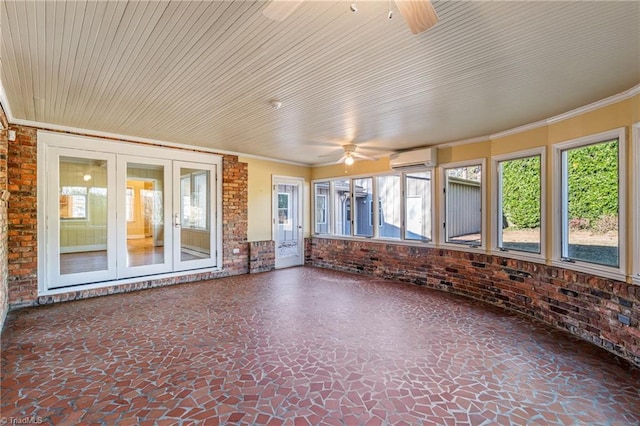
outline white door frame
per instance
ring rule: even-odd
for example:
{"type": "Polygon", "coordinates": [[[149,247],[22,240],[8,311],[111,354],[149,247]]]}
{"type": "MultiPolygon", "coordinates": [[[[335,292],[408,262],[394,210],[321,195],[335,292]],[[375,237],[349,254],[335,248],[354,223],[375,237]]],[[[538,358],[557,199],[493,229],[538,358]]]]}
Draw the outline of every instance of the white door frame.
{"type": "Polygon", "coordinates": [[[304,229],[303,208],[305,181],[303,177],[292,177],[272,175],[272,238],[275,243],[275,265],[276,269],[296,266],[304,265],[304,229]],[[296,208],[298,223],[294,225],[297,231],[298,249],[297,255],[283,258],[278,258],[278,228],[279,224],[278,215],[278,185],[293,185],[298,186],[297,206],[292,207],[296,208]]]}

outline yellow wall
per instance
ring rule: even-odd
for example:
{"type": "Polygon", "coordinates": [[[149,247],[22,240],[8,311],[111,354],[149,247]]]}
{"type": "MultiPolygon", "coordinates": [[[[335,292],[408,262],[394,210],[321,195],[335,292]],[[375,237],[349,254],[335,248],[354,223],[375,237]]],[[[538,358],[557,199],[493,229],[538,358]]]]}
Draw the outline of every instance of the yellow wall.
{"type": "Polygon", "coordinates": [[[305,179],[303,203],[303,209],[305,237],[309,237],[310,223],[310,189],[311,171],[310,167],[292,165],[273,161],[261,160],[249,157],[240,156],[238,161],[248,163],[248,241],[263,241],[272,239],[272,176],[298,177],[305,179]]]}
{"type": "Polygon", "coordinates": [[[377,173],[390,172],[391,170],[388,157],[384,157],[375,161],[357,161],[351,166],[347,166],[343,164],[338,164],[313,168],[311,172],[312,180],[344,176],[357,175],[371,173],[377,173]]]}

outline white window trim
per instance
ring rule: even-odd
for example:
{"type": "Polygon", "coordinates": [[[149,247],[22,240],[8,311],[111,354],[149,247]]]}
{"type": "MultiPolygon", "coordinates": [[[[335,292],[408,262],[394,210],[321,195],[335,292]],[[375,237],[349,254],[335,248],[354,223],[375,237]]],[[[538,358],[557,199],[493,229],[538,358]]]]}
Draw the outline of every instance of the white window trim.
{"type": "MultiPolygon", "coordinates": [[[[406,173],[421,171],[431,171],[430,187],[431,191],[431,201],[430,205],[431,223],[431,232],[432,238],[428,241],[402,239],[404,231],[404,205],[405,201],[404,196],[404,181],[405,172],[382,172],[352,175],[342,177],[340,176],[315,179],[311,181],[311,188],[314,205],[311,220],[314,226],[313,238],[317,238],[362,241],[375,241],[403,245],[436,247],[435,230],[436,224],[435,211],[436,186],[435,182],[436,168],[428,168],[424,167],[406,171],[406,173]],[[401,239],[380,237],[378,227],[374,226],[374,233],[372,237],[355,235],[354,223],[353,222],[354,216],[353,206],[351,212],[351,235],[336,234],[336,206],[332,204],[333,209],[327,209],[331,212],[328,219],[329,224],[328,229],[328,233],[322,234],[315,232],[315,184],[325,182],[329,182],[330,186],[327,203],[332,203],[335,198],[335,182],[341,180],[349,179],[351,187],[350,192],[350,196],[352,207],[354,203],[354,195],[353,186],[356,179],[373,178],[373,198],[377,199],[377,178],[383,176],[399,176],[401,183],[401,213],[403,220],[401,230],[401,239]]],[[[374,209],[373,220],[379,220],[379,209],[374,209]]],[[[472,164],[479,164],[477,161],[472,164]]]]}
{"type": "Polygon", "coordinates": [[[623,127],[558,143],[553,145],[552,160],[552,178],[553,186],[552,203],[553,221],[552,219],[553,245],[551,264],[556,267],[578,271],[621,281],[625,281],[627,276],[626,263],[626,239],[627,235],[626,222],[626,176],[627,172],[626,151],[626,129],[623,127]],[[562,261],[562,236],[565,231],[563,224],[562,185],[562,152],[568,149],[609,141],[613,139],[618,139],[619,201],[618,233],[619,237],[619,267],[604,266],[578,260],[571,262],[562,261]]]}
{"type": "Polygon", "coordinates": [[[633,243],[632,248],[632,283],[640,285],[640,195],[640,121],[632,125],[632,141],[631,148],[632,154],[631,179],[633,203],[632,206],[632,239],[633,243]]]}
{"type": "Polygon", "coordinates": [[[546,258],[546,173],[546,147],[536,148],[492,157],[491,179],[493,195],[491,201],[491,212],[490,217],[492,241],[491,248],[492,254],[499,256],[527,260],[544,263],[546,258]],[[498,166],[500,162],[527,158],[536,156],[540,156],[540,181],[541,189],[540,212],[541,216],[540,220],[540,253],[533,253],[522,251],[501,250],[498,246],[499,236],[498,218],[499,214],[498,208],[499,188],[499,179],[498,166]]]}
{"type": "Polygon", "coordinates": [[[439,165],[440,171],[440,183],[439,188],[440,198],[440,208],[439,223],[440,227],[439,238],[439,246],[448,248],[471,252],[485,253],[487,244],[487,231],[486,220],[487,216],[486,189],[486,158],[456,162],[446,163],[439,165]],[[481,168],[481,245],[477,247],[469,245],[450,243],[446,242],[446,231],[445,227],[446,219],[446,195],[445,191],[447,179],[446,178],[446,170],[448,169],[471,166],[475,166],[480,164],[481,168]]]}

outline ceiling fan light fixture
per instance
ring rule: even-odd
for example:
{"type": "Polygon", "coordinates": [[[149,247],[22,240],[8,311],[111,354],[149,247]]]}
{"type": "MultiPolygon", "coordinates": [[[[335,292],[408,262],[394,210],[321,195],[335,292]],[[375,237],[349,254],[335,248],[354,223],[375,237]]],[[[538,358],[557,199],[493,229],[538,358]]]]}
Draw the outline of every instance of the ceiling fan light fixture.
{"type": "Polygon", "coordinates": [[[349,166],[353,165],[354,161],[354,158],[349,154],[347,154],[345,159],[344,161],[345,165],[349,166]]]}

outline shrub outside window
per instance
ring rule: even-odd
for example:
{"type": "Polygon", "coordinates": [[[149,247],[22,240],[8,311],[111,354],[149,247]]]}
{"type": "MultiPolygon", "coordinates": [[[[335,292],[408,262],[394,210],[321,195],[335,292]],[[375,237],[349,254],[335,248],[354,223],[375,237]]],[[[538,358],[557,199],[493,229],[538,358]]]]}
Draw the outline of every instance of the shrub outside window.
{"type": "Polygon", "coordinates": [[[561,165],[562,187],[561,191],[562,215],[562,258],[567,261],[578,261],[619,268],[620,264],[619,217],[620,208],[619,165],[619,139],[606,141],[568,148],[561,151],[561,165]]]}
{"type": "Polygon", "coordinates": [[[542,156],[538,155],[508,159],[497,162],[497,204],[495,221],[497,219],[497,248],[506,252],[511,250],[530,253],[541,254],[542,226],[542,156]]]}
{"type": "Polygon", "coordinates": [[[552,198],[553,202],[553,265],[618,280],[626,280],[628,272],[626,268],[626,244],[627,240],[626,223],[626,128],[620,128],[556,144],[553,148],[554,193],[552,198]]]}

